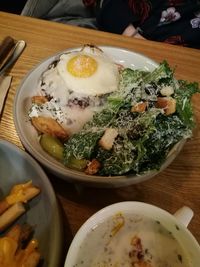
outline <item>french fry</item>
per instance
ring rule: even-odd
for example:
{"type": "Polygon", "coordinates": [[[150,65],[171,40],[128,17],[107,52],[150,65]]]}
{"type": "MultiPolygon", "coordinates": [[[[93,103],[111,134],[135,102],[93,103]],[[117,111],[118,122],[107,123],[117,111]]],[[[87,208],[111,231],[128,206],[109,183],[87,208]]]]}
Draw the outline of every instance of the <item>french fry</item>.
{"type": "Polygon", "coordinates": [[[33,227],[28,224],[18,225],[20,224],[16,224],[10,228],[9,231],[6,232],[5,236],[14,240],[19,244],[18,247],[19,248],[25,247],[24,246],[25,242],[27,244],[31,237],[33,233],[33,227]]]}
{"type": "Polygon", "coordinates": [[[39,264],[40,258],[41,257],[39,252],[37,251],[33,251],[33,252],[29,254],[23,262],[23,267],[35,267],[39,264]]]}
{"type": "MultiPolygon", "coordinates": [[[[0,267],[17,267],[21,266],[26,267],[37,267],[41,257],[38,248],[38,242],[35,238],[31,240],[33,232],[33,227],[27,224],[22,225],[16,224],[5,233],[5,235],[0,237],[0,267]]],[[[14,185],[11,189],[9,194],[2,200],[0,202],[0,233],[4,231],[9,226],[20,216],[26,211],[24,204],[36,196],[40,193],[40,189],[32,184],[32,181],[27,181],[29,182],[14,185]]]]}
{"type": "Polygon", "coordinates": [[[4,235],[4,236],[0,238],[0,266],[3,267],[17,267],[21,266],[26,267],[37,267],[39,262],[40,262],[41,256],[39,251],[38,250],[38,242],[36,239],[32,239],[25,248],[22,248],[22,243],[21,245],[22,240],[25,241],[24,238],[29,239],[32,232],[32,227],[29,225],[24,225],[22,226],[18,224],[14,226],[4,235]]]}
{"type": "Polygon", "coordinates": [[[18,244],[20,239],[22,228],[21,230],[21,226],[18,224],[15,225],[7,232],[5,236],[10,238],[14,240],[15,240],[18,244]]]}
{"type": "Polygon", "coordinates": [[[4,199],[0,201],[0,215],[11,206],[10,205],[6,200],[7,199],[4,199]]]}
{"type": "Polygon", "coordinates": [[[25,212],[25,208],[23,204],[24,203],[18,202],[8,208],[0,217],[0,232],[4,231],[8,226],[12,223],[25,212]]]}
{"type": "Polygon", "coordinates": [[[38,242],[36,239],[32,239],[28,244],[25,249],[19,249],[16,254],[15,260],[20,263],[22,264],[23,263],[22,267],[34,267],[38,265],[41,256],[39,251],[38,250],[38,242]]]}
{"type": "Polygon", "coordinates": [[[14,186],[13,187],[10,192],[10,194],[6,197],[6,201],[11,205],[17,202],[21,202],[25,203],[27,202],[36,196],[40,193],[40,189],[32,185],[32,181],[28,181],[27,183],[22,184],[18,184],[14,186]]]}
{"type": "Polygon", "coordinates": [[[7,195],[4,199],[0,201],[0,216],[12,205],[18,202],[22,202],[25,203],[27,202],[36,196],[40,193],[40,189],[39,188],[32,185],[32,181],[28,181],[27,183],[14,185],[11,190],[8,196],[7,195]]]}
{"type": "Polygon", "coordinates": [[[22,244],[26,242],[26,244],[28,239],[29,241],[32,235],[34,230],[33,227],[28,224],[23,224],[21,227],[20,241],[22,244]]]}
{"type": "Polygon", "coordinates": [[[40,193],[40,189],[32,185],[32,181],[28,181],[27,183],[22,184],[18,184],[12,187],[11,191],[10,191],[9,195],[2,200],[0,202],[0,232],[5,230],[10,224],[25,212],[25,209],[22,203],[22,202],[25,203],[33,198],[40,193]]]}

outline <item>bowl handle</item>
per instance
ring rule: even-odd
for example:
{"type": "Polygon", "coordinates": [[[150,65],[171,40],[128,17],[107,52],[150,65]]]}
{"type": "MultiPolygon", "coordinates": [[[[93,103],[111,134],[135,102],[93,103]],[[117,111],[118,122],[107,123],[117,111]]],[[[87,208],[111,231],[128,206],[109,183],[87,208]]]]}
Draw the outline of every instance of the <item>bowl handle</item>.
{"type": "Polygon", "coordinates": [[[186,227],[188,226],[191,220],[194,215],[194,213],[192,209],[186,206],[184,206],[178,210],[174,213],[175,218],[180,222],[186,227]]]}

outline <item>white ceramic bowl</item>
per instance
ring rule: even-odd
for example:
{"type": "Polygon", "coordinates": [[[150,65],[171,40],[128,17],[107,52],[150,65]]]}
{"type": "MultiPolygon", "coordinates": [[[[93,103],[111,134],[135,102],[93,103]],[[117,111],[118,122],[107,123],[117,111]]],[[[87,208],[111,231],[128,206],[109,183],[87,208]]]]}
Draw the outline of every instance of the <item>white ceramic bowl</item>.
{"type": "MultiPolygon", "coordinates": [[[[126,219],[126,214],[133,215],[133,219],[145,216],[164,226],[166,232],[174,237],[181,245],[187,256],[187,258],[190,262],[190,267],[199,267],[200,251],[200,247],[196,240],[186,227],[190,221],[193,215],[192,209],[184,207],[175,214],[173,215],[164,210],[152,205],[140,202],[122,202],[113,204],[104,208],[96,213],[86,221],[78,231],[73,240],[67,254],[64,267],[85,266],[84,263],[89,258],[95,258],[99,257],[98,252],[103,250],[107,246],[110,235],[111,232],[107,230],[109,225],[104,222],[112,218],[117,214],[122,214],[126,219]],[[84,251],[80,262],[80,254],[81,248],[86,248],[87,245],[90,248],[88,252],[84,251]],[[93,240],[91,244],[89,237],[92,230],[93,240]],[[103,228],[99,229],[99,224],[103,224],[103,228]],[[98,246],[100,250],[95,251],[96,246],[98,246]]],[[[112,245],[114,251],[117,250],[118,256],[121,252],[119,248],[122,239],[116,237],[118,246],[112,245]]],[[[147,225],[147,228],[143,228],[145,231],[144,238],[148,233],[149,229],[147,225]]],[[[163,247],[162,250],[167,250],[167,247],[163,247]]],[[[154,237],[154,231],[151,238],[158,238],[154,237]]],[[[124,243],[128,246],[130,246],[128,242],[124,243]]],[[[148,252],[151,253],[151,246],[148,252]]],[[[131,231],[128,236],[131,236],[131,231]]],[[[99,266],[104,266],[99,263],[99,266]]]]}
{"type": "Polygon", "coordinates": [[[19,183],[23,183],[29,180],[32,180],[33,184],[37,186],[41,189],[41,193],[35,198],[28,203],[28,209],[26,213],[15,222],[18,223],[27,223],[35,227],[34,237],[38,239],[39,243],[39,248],[43,260],[44,260],[42,267],[52,267],[59,266],[62,250],[62,224],[55,194],[51,185],[45,173],[36,161],[29,155],[14,145],[6,141],[0,140],[0,199],[6,196],[9,192],[12,186],[19,183]]]}
{"type": "MultiPolygon", "coordinates": [[[[46,153],[41,147],[38,141],[38,136],[37,132],[30,122],[28,115],[28,111],[31,105],[31,97],[36,95],[36,88],[41,74],[46,70],[50,63],[57,59],[59,55],[67,51],[80,50],[80,48],[75,48],[64,51],[45,60],[35,67],[31,72],[26,75],[18,89],[15,97],[14,106],[14,120],[17,131],[22,142],[26,149],[44,166],[57,176],[65,180],[72,182],[76,182],[83,183],[88,185],[106,187],[116,187],[125,186],[138,183],[149,179],[157,174],[168,166],[174,159],[182,148],[184,141],[175,146],[165,162],[161,167],[159,171],[151,171],[143,175],[135,176],[135,175],[107,177],[91,175],[87,175],[82,172],[74,170],[68,168],[46,153]]],[[[145,56],[125,49],[106,46],[100,46],[100,48],[112,58],[115,62],[134,69],[141,69],[147,71],[151,71],[159,65],[156,62],[145,56]]]]}

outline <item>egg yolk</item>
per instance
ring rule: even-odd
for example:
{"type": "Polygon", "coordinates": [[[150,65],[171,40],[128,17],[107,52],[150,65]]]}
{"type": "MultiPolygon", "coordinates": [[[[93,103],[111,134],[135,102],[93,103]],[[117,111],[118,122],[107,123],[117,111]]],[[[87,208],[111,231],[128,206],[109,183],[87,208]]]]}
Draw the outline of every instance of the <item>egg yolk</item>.
{"type": "Polygon", "coordinates": [[[70,74],[76,77],[82,78],[86,78],[89,77],[93,75],[97,69],[97,63],[95,59],[90,56],[86,55],[78,55],[73,57],[68,61],[67,65],[67,69],[70,74]]]}

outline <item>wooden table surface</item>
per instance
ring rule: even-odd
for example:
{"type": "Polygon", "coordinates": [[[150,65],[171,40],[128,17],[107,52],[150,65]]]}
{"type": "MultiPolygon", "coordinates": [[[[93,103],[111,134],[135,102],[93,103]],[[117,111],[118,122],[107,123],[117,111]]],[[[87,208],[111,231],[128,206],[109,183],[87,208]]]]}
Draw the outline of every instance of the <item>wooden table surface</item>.
{"type": "MultiPolygon", "coordinates": [[[[98,45],[111,45],[129,49],[133,51],[141,53],[159,62],[166,58],[172,68],[176,66],[176,78],[200,82],[200,50],[180,47],[145,40],[141,40],[103,32],[41,20],[0,12],[0,42],[8,35],[12,36],[16,40],[22,39],[26,41],[27,46],[20,58],[13,67],[10,72],[13,77],[11,86],[6,100],[6,104],[0,122],[0,138],[7,140],[24,149],[16,132],[13,121],[13,101],[18,86],[26,73],[42,60],[60,51],[70,48],[80,46],[87,43],[92,43],[98,45]]],[[[86,188],[80,193],[73,184],[72,184],[48,174],[63,211],[63,217],[65,232],[66,245],[63,254],[63,260],[67,252],[67,248],[78,229],[85,221],[88,218],[98,210],[105,206],[119,201],[134,200],[150,203],[173,213],[182,206],[186,205],[193,209],[194,216],[188,228],[200,243],[200,130],[199,124],[200,120],[200,99],[199,95],[194,95],[193,101],[197,125],[192,139],[187,141],[182,151],[174,161],[167,169],[150,180],[139,184],[117,189],[86,188]]]]}

